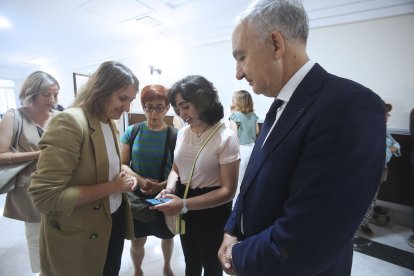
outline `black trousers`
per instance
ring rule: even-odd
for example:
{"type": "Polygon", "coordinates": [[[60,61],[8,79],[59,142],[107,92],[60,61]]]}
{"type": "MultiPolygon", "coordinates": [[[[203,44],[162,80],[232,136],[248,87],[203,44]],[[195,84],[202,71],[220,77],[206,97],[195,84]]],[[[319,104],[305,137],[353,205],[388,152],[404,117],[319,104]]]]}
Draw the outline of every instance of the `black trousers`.
{"type": "MultiPolygon", "coordinates": [[[[190,211],[186,214],[183,217],[186,222],[186,233],[180,237],[186,265],[185,274],[187,276],[200,276],[203,268],[205,276],[214,276],[223,275],[223,271],[220,263],[218,259],[217,254],[222,242],[224,232],[223,228],[231,212],[232,201],[217,207],[201,210],[190,211]]],[[[216,188],[204,188],[202,189],[190,189],[189,191],[188,198],[203,194],[215,189],[216,188]]]]}
{"type": "Polygon", "coordinates": [[[103,272],[103,276],[115,276],[119,275],[119,271],[121,266],[121,261],[124,244],[126,233],[126,219],[124,216],[124,212],[125,204],[123,201],[118,210],[111,214],[112,222],[112,226],[111,235],[108,248],[107,256],[103,272]]]}

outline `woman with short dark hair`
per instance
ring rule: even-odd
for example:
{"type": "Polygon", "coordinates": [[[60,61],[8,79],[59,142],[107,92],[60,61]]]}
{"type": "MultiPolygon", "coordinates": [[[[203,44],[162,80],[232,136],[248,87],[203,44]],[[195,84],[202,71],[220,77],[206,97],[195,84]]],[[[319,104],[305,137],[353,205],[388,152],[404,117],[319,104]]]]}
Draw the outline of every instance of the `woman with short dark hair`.
{"type": "Polygon", "coordinates": [[[144,275],[141,268],[145,253],[145,244],[148,236],[155,236],[162,239],[161,244],[164,260],[163,275],[168,276],[172,276],[173,274],[170,263],[173,251],[174,244],[173,235],[168,229],[165,222],[163,214],[157,211],[148,211],[144,213],[141,211],[144,200],[154,198],[160,191],[166,187],[167,179],[172,167],[173,159],[173,154],[177,131],[173,128],[167,126],[164,120],[167,113],[170,107],[170,103],[167,96],[167,89],[161,85],[154,84],[145,86],[142,90],[140,95],[142,107],[145,113],[146,121],[129,126],[121,139],[122,145],[121,153],[122,159],[122,168],[128,173],[136,177],[139,188],[128,194],[137,202],[137,206],[132,204],[134,220],[134,225],[135,239],[131,241],[131,247],[130,252],[135,271],[135,276],[144,275]]]}

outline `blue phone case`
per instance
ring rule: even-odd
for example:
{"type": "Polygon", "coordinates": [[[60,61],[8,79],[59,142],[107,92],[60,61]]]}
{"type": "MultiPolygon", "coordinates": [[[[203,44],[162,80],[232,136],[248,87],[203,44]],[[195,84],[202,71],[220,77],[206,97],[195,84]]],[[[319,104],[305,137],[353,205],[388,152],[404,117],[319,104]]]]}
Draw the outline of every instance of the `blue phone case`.
{"type": "Polygon", "coordinates": [[[171,200],[170,198],[162,198],[158,199],[146,199],[145,202],[153,206],[160,204],[165,203],[171,200]]]}

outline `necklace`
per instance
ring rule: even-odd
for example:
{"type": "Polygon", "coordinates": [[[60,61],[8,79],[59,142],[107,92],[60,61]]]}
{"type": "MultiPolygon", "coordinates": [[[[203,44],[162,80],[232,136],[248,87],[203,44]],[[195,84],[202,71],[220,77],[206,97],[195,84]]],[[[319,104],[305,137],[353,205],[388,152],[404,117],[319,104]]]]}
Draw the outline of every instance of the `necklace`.
{"type": "MultiPolygon", "coordinates": [[[[199,128],[194,127],[194,131],[197,136],[198,139],[200,139],[201,135],[211,127],[210,125],[207,125],[205,129],[199,132],[198,129],[199,128]]],[[[192,127],[191,129],[193,129],[192,127]]]]}
{"type": "Polygon", "coordinates": [[[147,122],[147,126],[149,130],[150,129],[152,131],[160,131],[166,128],[167,126],[165,122],[163,122],[163,125],[159,128],[151,128],[147,122]]]}

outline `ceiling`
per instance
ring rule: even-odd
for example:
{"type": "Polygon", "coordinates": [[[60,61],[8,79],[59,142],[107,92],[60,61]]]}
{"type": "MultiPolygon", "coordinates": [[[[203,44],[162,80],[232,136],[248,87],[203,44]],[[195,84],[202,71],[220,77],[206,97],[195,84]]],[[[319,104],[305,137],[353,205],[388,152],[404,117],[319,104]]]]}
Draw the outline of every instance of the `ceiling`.
{"type": "MultiPolygon", "coordinates": [[[[0,17],[6,18],[10,23],[9,27],[0,29],[0,68],[13,69],[24,69],[29,67],[50,66],[60,66],[68,69],[81,67],[99,63],[103,60],[112,59],[121,59],[136,56],[139,46],[150,41],[156,41],[166,46],[173,41],[187,46],[229,41],[234,19],[251,1],[247,0],[58,0],[0,0],[0,17]]],[[[340,24],[410,13],[414,13],[414,0],[304,0],[304,5],[309,15],[311,28],[340,24]]]]}

